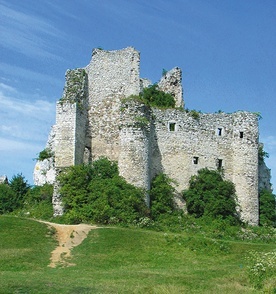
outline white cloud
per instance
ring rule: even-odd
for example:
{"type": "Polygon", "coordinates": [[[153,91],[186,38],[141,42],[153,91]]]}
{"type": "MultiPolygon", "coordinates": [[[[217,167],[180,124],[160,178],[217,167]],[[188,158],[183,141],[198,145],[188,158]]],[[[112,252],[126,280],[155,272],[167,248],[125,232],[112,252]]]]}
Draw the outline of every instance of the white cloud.
{"type": "Polygon", "coordinates": [[[31,140],[35,142],[38,141],[43,140],[49,131],[50,125],[54,123],[55,111],[55,104],[41,99],[37,95],[20,93],[14,88],[0,82],[0,113],[1,117],[0,124],[0,135],[4,138],[16,138],[22,140],[31,140]],[[26,100],[17,97],[30,97],[32,100],[26,100]]]}
{"type": "Polygon", "coordinates": [[[4,93],[0,91],[0,108],[5,110],[5,111],[9,113],[12,112],[13,117],[15,113],[20,114],[29,118],[35,118],[41,120],[49,119],[48,118],[49,114],[54,110],[54,103],[49,103],[51,102],[41,100],[31,101],[26,101],[15,98],[8,97],[3,94],[4,93]]]}
{"type": "Polygon", "coordinates": [[[1,152],[5,152],[6,156],[7,154],[11,154],[15,152],[27,150],[28,150],[29,153],[31,151],[36,152],[39,146],[39,145],[34,144],[31,142],[23,142],[19,140],[13,139],[1,138],[0,136],[0,150],[1,152]]]}
{"type": "Polygon", "coordinates": [[[51,53],[51,47],[49,47],[49,38],[54,39],[61,38],[65,35],[48,22],[31,14],[26,14],[8,7],[8,5],[0,4],[0,45],[6,48],[17,51],[24,54],[31,56],[42,56],[52,58],[56,58],[58,57],[51,53]]]}
{"type": "Polygon", "coordinates": [[[15,174],[21,172],[24,174],[31,183],[33,168],[35,164],[33,160],[46,144],[51,125],[54,124],[55,112],[55,104],[43,99],[35,94],[28,94],[20,92],[15,88],[4,83],[0,83],[0,174],[6,174],[10,177],[15,174]],[[30,98],[26,101],[26,97],[30,98]]]}
{"type": "MultiPolygon", "coordinates": [[[[49,75],[43,74],[39,72],[33,71],[28,69],[13,65],[2,62],[0,62],[0,70],[2,74],[6,74],[10,75],[15,79],[16,77],[21,79],[26,79],[26,77],[31,80],[46,83],[48,83],[52,85],[61,86],[61,81],[54,77],[49,75]]],[[[10,82],[10,80],[5,77],[1,76],[1,80],[5,82],[10,82]]],[[[13,87],[7,86],[11,88],[13,87]]],[[[4,85],[6,84],[1,84],[4,85]]],[[[2,88],[3,90],[3,85],[2,88]]]]}
{"type": "Polygon", "coordinates": [[[1,89],[11,92],[16,92],[16,89],[10,86],[3,83],[0,83],[0,89],[1,89]]]}

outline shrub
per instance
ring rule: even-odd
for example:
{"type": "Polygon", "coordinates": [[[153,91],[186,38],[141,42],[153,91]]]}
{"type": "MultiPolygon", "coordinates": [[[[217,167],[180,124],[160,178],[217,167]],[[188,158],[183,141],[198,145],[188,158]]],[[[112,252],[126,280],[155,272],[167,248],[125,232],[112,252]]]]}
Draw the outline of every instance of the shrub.
{"type": "Polygon", "coordinates": [[[158,89],[158,85],[154,83],[154,85],[148,87],[142,90],[144,91],[140,94],[141,99],[147,104],[153,107],[164,108],[174,108],[175,106],[175,100],[173,96],[158,89]]]}
{"type": "Polygon", "coordinates": [[[26,216],[39,219],[50,220],[53,216],[53,208],[52,201],[53,189],[53,185],[47,184],[42,185],[44,186],[34,186],[28,190],[26,194],[24,199],[24,203],[23,207],[15,212],[16,215],[26,216]]]}
{"type": "Polygon", "coordinates": [[[153,180],[151,185],[150,196],[150,201],[151,215],[154,220],[156,220],[161,216],[159,215],[171,213],[175,210],[174,203],[174,194],[175,190],[172,185],[171,186],[172,181],[169,177],[162,173],[156,176],[153,180]]]}
{"type": "Polygon", "coordinates": [[[189,110],[189,115],[191,115],[194,119],[198,120],[200,117],[200,115],[201,111],[191,110],[190,112],[189,110]]]}
{"type": "Polygon", "coordinates": [[[49,184],[45,184],[42,186],[35,186],[28,190],[28,194],[27,192],[26,197],[25,203],[32,204],[36,204],[44,201],[51,204],[53,192],[53,185],[49,184]]]}
{"type": "Polygon", "coordinates": [[[117,164],[105,158],[101,158],[90,165],[80,165],[71,167],[64,173],[60,175],[58,179],[61,185],[60,192],[62,197],[65,210],[65,218],[72,223],[77,223],[85,221],[91,221],[99,223],[113,223],[115,222],[130,223],[142,217],[147,215],[148,210],[145,204],[144,198],[145,194],[142,190],[135,187],[127,183],[123,178],[119,176],[117,164]]]}
{"type": "Polygon", "coordinates": [[[222,175],[217,171],[213,170],[209,170],[206,168],[198,171],[197,175],[191,177],[189,184],[189,189],[183,192],[183,196],[186,202],[188,213],[192,214],[197,217],[207,216],[213,218],[221,217],[223,219],[237,220],[236,203],[235,188],[233,183],[229,181],[223,180],[222,175]]]}
{"type": "Polygon", "coordinates": [[[259,199],[260,219],[260,225],[263,225],[276,226],[276,200],[275,195],[271,192],[267,190],[263,190],[260,192],[259,199]]]}

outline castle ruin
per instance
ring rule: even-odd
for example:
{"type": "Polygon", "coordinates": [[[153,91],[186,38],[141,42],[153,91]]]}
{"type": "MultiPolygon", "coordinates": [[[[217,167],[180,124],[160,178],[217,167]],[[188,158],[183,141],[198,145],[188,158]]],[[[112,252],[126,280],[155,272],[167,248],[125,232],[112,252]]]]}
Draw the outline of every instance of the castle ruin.
{"type": "MultiPolygon", "coordinates": [[[[259,221],[259,214],[258,191],[260,185],[269,186],[269,171],[262,162],[262,169],[268,172],[268,177],[259,177],[258,148],[259,144],[258,116],[253,113],[242,111],[230,114],[222,113],[207,114],[184,111],[181,70],[177,67],[166,73],[161,79],[158,84],[159,89],[171,94],[175,97],[176,108],[164,110],[150,107],[134,99],[130,95],[138,95],[143,89],[151,84],[149,80],[140,78],[140,53],[131,46],[122,50],[108,51],[97,49],[93,50],[91,61],[88,66],[82,69],[68,70],[66,74],[66,81],[63,96],[57,103],[56,110],[56,123],[52,129],[46,147],[53,153],[50,158],[37,162],[34,172],[34,183],[39,186],[46,182],[54,183],[56,175],[63,168],[83,163],[87,163],[103,156],[118,162],[119,172],[128,182],[142,188],[149,189],[152,178],[162,171],[179,184],[175,187],[178,192],[188,188],[190,177],[200,169],[205,167],[211,169],[223,168],[225,177],[235,184],[238,201],[241,208],[241,218],[250,224],[257,225],[259,221]]],[[[62,214],[61,200],[56,190],[53,199],[55,214],[62,214]]],[[[146,199],[148,206],[150,199],[146,199]]]]}

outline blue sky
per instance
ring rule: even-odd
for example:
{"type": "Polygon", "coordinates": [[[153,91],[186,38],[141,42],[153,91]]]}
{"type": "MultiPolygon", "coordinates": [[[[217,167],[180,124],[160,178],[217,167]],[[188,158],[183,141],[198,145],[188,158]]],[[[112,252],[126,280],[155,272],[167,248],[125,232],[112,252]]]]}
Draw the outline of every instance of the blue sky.
{"type": "Polygon", "coordinates": [[[108,50],[119,49],[132,46],[141,52],[141,75],[157,83],[162,73],[162,69],[170,69],[178,65],[183,71],[184,100],[187,108],[210,112],[221,110],[227,112],[242,110],[260,112],[263,118],[260,122],[260,141],[265,144],[265,149],[271,156],[265,161],[272,170],[272,182],[276,188],[276,96],[276,0],[116,0],[0,0],[0,175],[5,174],[10,178],[17,173],[22,173],[31,184],[35,157],[45,146],[50,128],[55,122],[55,103],[62,96],[65,70],[86,66],[90,61],[92,49],[98,47],[108,50]]]}

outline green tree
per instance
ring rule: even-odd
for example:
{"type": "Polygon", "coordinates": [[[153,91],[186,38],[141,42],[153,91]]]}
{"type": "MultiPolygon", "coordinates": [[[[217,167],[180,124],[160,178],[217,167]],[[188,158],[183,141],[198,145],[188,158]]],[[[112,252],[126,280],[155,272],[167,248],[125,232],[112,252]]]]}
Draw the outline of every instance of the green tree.
{"type": "Polygon", "coordinates": [[[237,220],[236,203],[235,188],[233,183],[229,181],[224,180],[222,176],[218,171],[212,170],[206,168],[198,171],[197,175],[191,177],[189,184],[189,189],[183,192],[183,196],[186,202],[188,213],[189,213],[197,217],[207,216],[213,218],[217,218],[219,217],[225,219],[237,220]]]}
{"type": "Polygon", "coordinates": [[[263,225],[276,226],[276,200],[275,195],[271,192],[267,190],[262,190],[260,193],[259,199],[260,219],[260,225],[263,225]]]}
{"type": "Polygon", "coordinates": [[[22,174],[18,174],[14,176],[13,176],[10,182],[10,187],[14,192],[16,196],[16,198],[17,208],[22,206],[24,201],[24,197],[25,197],[27,193],[30,188],[30,186],[25,178],[22,174]]]}
{"type": "Polygon", "coordinates": [[[1,184],[0,187],[0,213],[4,213],[11,212],[23,206],[25,196],[30,188],[30,186],[27,182],[22,174],[18,174],[14,176],[13,176],[9,184],[1,184]]]}
{"type": "Polygon", "coordinates": [[[0,214],[2,214],[10,212],[17,208],[17,201],[16,203],[17,198],[15,193],[8,184],[0,184],[0,214]]]}
{"type": "Polygon", "coordinates": [[[166,175],[162,173],[156,176],[153,180],[151,184],[150,195],[150,203],[151,215],[154,220],[158,220],[159,216],[165,214],[170,213],[175,210],[174,199],[173,201],[174,197],[175,190],[172,185],[172,180],[166,175]]]}

